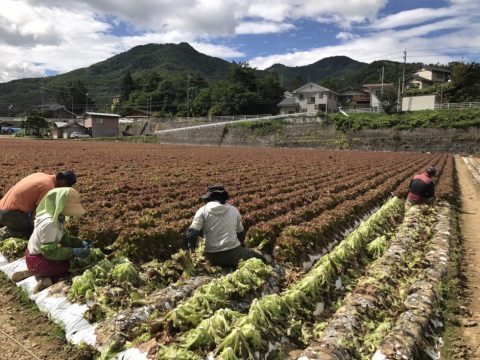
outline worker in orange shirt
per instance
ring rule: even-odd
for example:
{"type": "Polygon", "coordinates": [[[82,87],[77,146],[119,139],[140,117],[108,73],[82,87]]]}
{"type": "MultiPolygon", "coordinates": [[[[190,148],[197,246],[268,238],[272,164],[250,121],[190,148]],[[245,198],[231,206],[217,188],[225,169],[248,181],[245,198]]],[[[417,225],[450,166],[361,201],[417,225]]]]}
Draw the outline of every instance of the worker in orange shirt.
{"type": "Polygon", "coordinates": [[[72,187],[76,182],[76,176],[73,171],[67,170],[53,175],[42,173],[34,173],[22,179],[12,187],[0,201],[0,240],[10,237],[19,237],[28,239],[33,232],[35,212],[36,208],[47,192],[57,187],[72,187]]]}

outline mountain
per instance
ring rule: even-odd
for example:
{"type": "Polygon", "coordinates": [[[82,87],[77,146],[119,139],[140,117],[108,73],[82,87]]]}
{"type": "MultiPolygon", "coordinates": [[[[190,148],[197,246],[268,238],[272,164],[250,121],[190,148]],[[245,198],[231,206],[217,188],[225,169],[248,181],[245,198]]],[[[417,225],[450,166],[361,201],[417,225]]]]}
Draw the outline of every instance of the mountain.
{"type": "MultiPolygon", "coordinates": [[[[167,77],[176,81],[186,78],[187,72],[198,74],[211,85],[227,77],[231,63],[227,61],[200,53],[187,43],[178,44],[150,44],[137,46],[125,52],[93,65],[51,77],[22,79],[0,84],[0,117],[30,111],[33,106],[55,102],[58,94],[70,81],[82,80],[88,90],[88,96],[94,100],[98,111],[109,111],[112,97],[119,94],[121,78],[130,70],[133,79],[156,74],[160,77],[167,77]],[[10,103],[14,107],[9,110],[10,103]]],[[[277,73],[286,89],[291,90],[309,81],[316,82],[337,91],[349,88],[359,89],[363,83],[380,82],[380,73],[383,65],[385,69],[385,82],[397,82],[403,71],[403,63],[384,61],[379,61],[369,64],[360,62],[345,56],[335,56],[322,59],[310,65],[294,67],[276,64],[263,71],[256,71],[256,76],[263,77],[269,72],[277,73]]],[[[413,69],[418,69],[419,64],[407,64],[407,74],[413,69]]],[[[81,54],[75,54],[71,56],[81,56],[81,54]]]]}
{"type": "Polygon", "coordinates": [[[70,81],[82,80],[88,89],[89,96],[95,100],[100,110],[104,110],[106,105],[111,104],[111,98],[119,93],[119,86],[120,80],[125,73],[130,70],[134,78],[146,73],[157,72],[160,76],[192,72],[199,74],[211,84],[225,77],[231,64],[227,61],[200,53],[187,43],[178,44],[150,44],[137,46],[125,52],[93,65],[58,75],[44,78],[33,78],[16,80],[5,83],[0,83],[0,115],[8,115],[8,105],[13,104],[12,114],[30,110],[34,106],[43,103],[54,102],[58,91],[70,81]]]}
{"type": "Polygon", "coordinates": [[[352,59],[346,56],[335,56],[322,59],[310,65],[291,67],[280,64],[275,64],[265,70],[277,73],[283,81],[285,86],[290,89],[291,85],[300,85],[297,83],[313,82],[320,81],[329,77],[341,77],[348,73],[356,72],[366,66],[367,64],[352,59]]]}
{"type": "MultiPolygon", "coordinates": [[[[277,73],[282,81],[285,89],[292,90],[308,82],[316,82],[338,92],[339,91],[350,88],[355,89],[360,89],[363,84],[380,82],[382,67],[384,68],[384,82],[397,84],[403,73],[403,63],[383,60],[370,63],[370,64],[357,61],[345,56],[335,56],[322,59],[312,64],[304,66],[291,67],[280,64],[275,64],[265,70],[277,73]]],[[[406,74],[408,75],[419,68],[422,64],[416,63],[411,64],[406,64],[406,74]]]]}

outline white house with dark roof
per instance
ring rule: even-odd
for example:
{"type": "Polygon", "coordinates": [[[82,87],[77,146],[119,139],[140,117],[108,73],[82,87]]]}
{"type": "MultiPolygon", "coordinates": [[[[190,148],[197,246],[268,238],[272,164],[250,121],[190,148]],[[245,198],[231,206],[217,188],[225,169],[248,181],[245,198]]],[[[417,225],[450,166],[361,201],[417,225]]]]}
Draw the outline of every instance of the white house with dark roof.
{"type": "Polygon", "coordinates": [[[285,93],[285,98],[278,105],[280,109],[280,114],[286,114],[302,112],[308,113],[327,112],[335,112],[338,108],[338,93],[335,92],[329,89],[314,83],[309,83],[304,85],[290,93],[285,93]]]}
{"type": "Polygon", "coordinates": [[[451,73],[451,71],[445,68],[434,66],[423,66],[412,75],[412,79],[409,83],[409,87],[414,88],[423,89],[433,85],[437,83],[444,83],[449,81],[451,73]]]}

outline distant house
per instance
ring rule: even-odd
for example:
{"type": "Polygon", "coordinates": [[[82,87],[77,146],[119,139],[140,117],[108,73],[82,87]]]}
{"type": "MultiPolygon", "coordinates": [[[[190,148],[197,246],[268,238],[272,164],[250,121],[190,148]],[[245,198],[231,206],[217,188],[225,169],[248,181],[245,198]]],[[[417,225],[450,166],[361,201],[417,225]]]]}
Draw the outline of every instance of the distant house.
{"type": "Polygon", "coordinates": [[[339,103],[344,107],[352,109],[356,109],[369,108],[370,106],[370,94],[365,92],[354,90],[347,90],[340,93],[338,99],[339,97],[339,103]]]}
{"type": "Polygon", "coordinates": [[[50,104],[38,105],[33,107],[33,110],[41,111],[43,115],[45,118],[60,119],[73,119],[78,118],[76,114],[66,109],[66,107],[62,105],[53,103],[54,104],[50,104]]]}
{"type": "Polygon", "coordinates": [[[126,115],[123,117],[132,120],[141,120],[148,119],[149,117],[149,113],[145,111],[138,109],[133,109],[129,111],[128,111],[126,115]]]}
{"type": "Polygon", "coordinates": [[[451,71],[447,69],[441,67],[429,66],[424,66],[418,70],[412,75],[412,79],[409,83],[409,87],[412,88],[424,89],[437,83],[444,83],[449,81],[451,73],[451,71]]]}
{"type": "Polygon", "coordinates": [[[382,93],[394,91],[393,92],[397,90],[393,84],[393,83],[381,83],[379,84],[366,84],[362,86],[363,90],[370,95],[370,107],[377,110],[381,108],[381,102],[380,98],[382,93]]]}
{"type": "Polygon", "coordinates": [[[285,93],[285,98],[277,105],[280,109],[280,114],[288,114],[300,112],[310,113],[325,112],[335,112],[338,108],[338,93],[314,83],[308,83],[290,93],[285,93]]]}
{"type": "Polygon", "coordinates": [[[86,112],[83,116],[83,126],[87,129],[87,133],[93,137],[113,137],[119,135],[119,121],[120,115],[108,113],[104,113],[86,112]]]}
{"type": "Polygon", "coordinates": [[[70,120],[72,121],[64,122],[60,121],[54,122],[52,132],[52,137],[55,139],[59,139],[63,138],[67,139],[70,138],[71,133],[74,132],[87,133],[87,128],[80,124],[75,120],[70,120]]]}

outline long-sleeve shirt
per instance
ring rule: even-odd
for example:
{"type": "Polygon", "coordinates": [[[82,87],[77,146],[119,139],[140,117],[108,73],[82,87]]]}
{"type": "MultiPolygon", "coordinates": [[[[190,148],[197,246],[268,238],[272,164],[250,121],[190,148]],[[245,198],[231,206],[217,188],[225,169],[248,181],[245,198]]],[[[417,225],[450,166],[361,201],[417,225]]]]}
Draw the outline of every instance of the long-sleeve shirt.
{"type": "Polygon", "coordinates": [[[36,208],[47,192],[56,187],[56,176],[43,173],[35,173],[26,177],[13,186],[0,201],[0,210],[8,210],[12,211],[15,210],[30,213],[34,212],[36,208]]]}
{"type": "Polygon", "coordinates": [[[203,230],[205,241],[205,252],[217,252],[229,250],[237,247],[241,245],[236,234],[241,233],[244,229],[242,224],[240,212],[234,206],[227,204],[221,204],[215,201],[211,201],[197,211],[190,228],[197,231],[203,230]]]}
{"type": "Polygon", "coordinates": [[[42,255],[51,260],[66,260],[72,258],[72,247],[81,247],[81,240],[68,235],[61,222],[54,223],[51,214],[43,214],[35,219],[35,227],[28,243],[28,252],[32,255],[42,255]]]}

